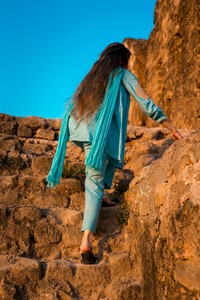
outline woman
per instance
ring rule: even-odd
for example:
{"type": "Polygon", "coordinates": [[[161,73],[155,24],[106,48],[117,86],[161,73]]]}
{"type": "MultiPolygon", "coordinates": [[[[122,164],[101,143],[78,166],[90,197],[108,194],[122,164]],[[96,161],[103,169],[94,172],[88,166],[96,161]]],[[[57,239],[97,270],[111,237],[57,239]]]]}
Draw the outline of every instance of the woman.
{"type": "Polygon", "coordinates": [[[137,79],[127,68],[130,56],[130,52],[122,43],[113,43],[108,45],[78,87],[66,111],[63,119],[57,148],[52,165],[51,170],[47,178],[49,188],[59,183],[66,151],[66,144],[69,139],[84,149],[85,153],[86,176],[85,185],[85,208],[82,226],[83,237],[80,249],[83,263],[90,264],[95,263],[95,258],[92,252],[92,237],[95,232],[98,220],[100,208],[102,204],[113,205],[108,199],[103,199],[104,189],[110,189],[116,168],[122,168],[123,164],[129,106],[130,106],[130,94],[134,98],[144,113],[171,131],[175,139],[182,139],[181,135],[162,112],[145,93],[142,89],[137,79]]]}

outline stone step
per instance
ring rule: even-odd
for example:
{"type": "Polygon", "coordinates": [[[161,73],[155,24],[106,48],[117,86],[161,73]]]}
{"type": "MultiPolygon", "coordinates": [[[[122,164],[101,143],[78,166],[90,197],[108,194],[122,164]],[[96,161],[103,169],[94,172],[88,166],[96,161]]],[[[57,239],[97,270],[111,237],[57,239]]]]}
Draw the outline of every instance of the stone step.
{"type": "MultiPolygon", "coordinates": [[[[82,237],[81,226],[83,215],[83,211],[73,210],[69,208],[59,207],[45,208],[41,209],[33,205],[25,205],[21,206],[0,206],[0,232],[1,236],[0,253],[7,255],[8,254],[20,255],[32,258],[33,257],[41,259],[52,258],[50,259],[61,258],[67,259],[72,258],[76,260],[80,259],[80,253],[79,248],[82,237]]],[[[102,208],[100,213],[99,222],[94,240],[94,249],[102,258],[104,250],[108,248],[107,237],[121,228],[119,217],[120,206],[109,208],[102,208]]]]}
{"type": "Polygon", "coordinates": [[[29,174],[25,175],[8,175],[0,176],[0,204],[9,205],[21,204],[22,205],[31,203],[37,206],[42,208],[44,207],[48,208],[54,206],[68,206],[70,197],[72,195],[75,193],[80,193],[84,192],[84,187],[80,180],[74,178],[70,178],[62,179],[60,184],[54,188],[50,189],[46,187],[45,181],[45,177],[40,175],[34,176],[29,174]]]}
{"type": "Polygon", "coordinates": [[[127,253],[113,254],[106,262],[102,261],[93,265],[84,265],[80,263],[75,263],[70,260],[57,259],[45,262],[40,261],[17,256],[0,256],[0,299],[6,299],[13,300],[17,297],[23,300],[28,299],[32,300],[55,299],[111,299],[110,297],[117,300],[124,299],[141,299],[141,290],[140,283],[134,277],[134,269],[127,253]]]}

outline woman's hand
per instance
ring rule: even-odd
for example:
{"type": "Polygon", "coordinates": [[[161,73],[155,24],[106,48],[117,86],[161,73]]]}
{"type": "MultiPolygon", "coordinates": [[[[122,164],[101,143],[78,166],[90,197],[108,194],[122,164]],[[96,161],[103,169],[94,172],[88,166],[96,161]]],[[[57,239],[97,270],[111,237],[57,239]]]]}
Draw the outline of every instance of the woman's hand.
{"type": "Polygon", "coordinates": [[[172,132],[172,137],[173,135],[174,140],[179,140],[183,139],[183,137],[178,130],[176,130],[172,132]]]}
{"type": "Polygon", "coordinates": [[[165,127],[170,130],[174,139],[175,140],[179,140],[183,139],[183,137],[180,133],[176,128],[177,127],[174,127],[168,119],[165,119],[160,122],[164,127],[165,127]]]}

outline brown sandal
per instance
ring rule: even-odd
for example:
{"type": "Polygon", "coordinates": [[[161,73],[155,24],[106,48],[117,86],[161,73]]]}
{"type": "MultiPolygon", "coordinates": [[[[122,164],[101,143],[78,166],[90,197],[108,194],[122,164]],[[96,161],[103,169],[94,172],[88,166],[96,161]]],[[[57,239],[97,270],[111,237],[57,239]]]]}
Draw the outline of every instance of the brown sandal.
{"type": "Polygon", "coordinates": [[[92,248],[90,244],[88,242],[84,242],[82,245],[82,247],[84,243],[85,245],[89,246],[90,250],[85,251],[81,251],[81,255],[82,259],[81,262],[84,264],[95,264],[96,260],[97,260],[95,256],[94,256],[92,252],[92,248]]]}
{"type": "Polygon", "coordinates": [[[88,252],[82,252],[81,254],[82,260],[80,261],[84,264],[95,264],[96,260],[97,260],[96,258],[91,251],[86,251],[88,252]]]}

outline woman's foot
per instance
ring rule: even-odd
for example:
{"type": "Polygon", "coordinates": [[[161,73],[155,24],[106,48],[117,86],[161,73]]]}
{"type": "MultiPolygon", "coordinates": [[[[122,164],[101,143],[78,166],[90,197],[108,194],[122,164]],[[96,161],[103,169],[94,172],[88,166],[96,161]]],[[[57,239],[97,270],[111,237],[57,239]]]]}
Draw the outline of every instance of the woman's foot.
{"type": "Polygon", "coordinates": [[[91,243],[87,242],[89,241],[84,241],[84,239],[82,239],[82,242],[80,247],[80,251],[81,253],[90,251],[91,252],[92,251],[92,247],[91,243]]]}
{"type": "Polygon", "coordinates": [[[80,261],[84,264],[94,264],[96,262],[96,258],[94,256],[92,252],[92,237],[93,233],[88,230],[86,230],[85,232],[84,230],[84,235],[82,241],[80,249],[82,260],[80,261]]]}

